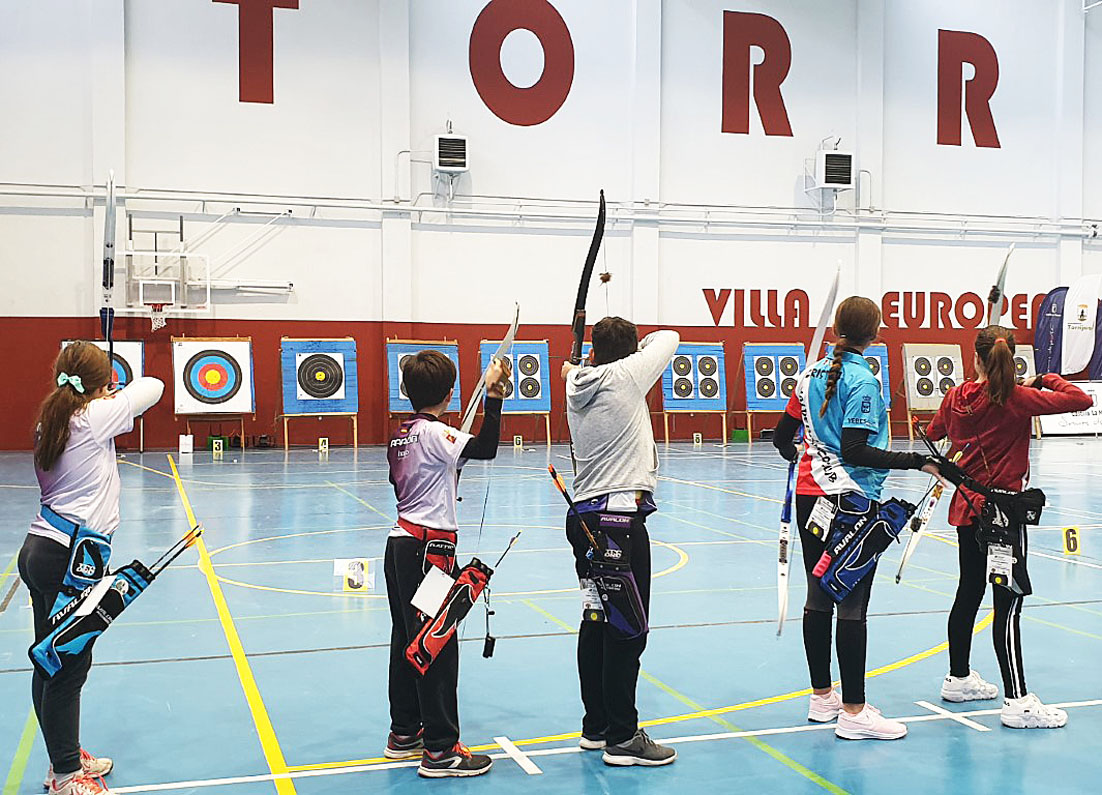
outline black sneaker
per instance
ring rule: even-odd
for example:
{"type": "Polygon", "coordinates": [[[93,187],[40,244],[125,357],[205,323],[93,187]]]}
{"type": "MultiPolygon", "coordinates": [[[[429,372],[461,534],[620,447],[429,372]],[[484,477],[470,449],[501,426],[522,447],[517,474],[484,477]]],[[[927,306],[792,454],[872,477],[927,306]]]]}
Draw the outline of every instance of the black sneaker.
{"type": "Polygon", "coordinates": [[[451,749],[440,752],[423,751],[418,773],[421,777],[465,777],[481,775],[489,772],[493,763],[489,756],[471,753],[468,748],[460,743],[456,743],[451,749]]]}
{"type": "Polygon", "coordinates": [[[672,748],[660,745],[651,740],[643,729],[638,729],[634,736],[628,741],[613,745],[607,745],[603,754],[603,760],[606,765],[621,766],[641,765],[646,766],[660,766],[672,763],[677,757],[677,752],[672,748]]]}
{"type": "Polygon", "coordinates": [[[390,732],[384,754],[387,759],[402,759],[415,758],[421,756],[423,748],[423,730],[413,735],[400,735],[390,732]]]}

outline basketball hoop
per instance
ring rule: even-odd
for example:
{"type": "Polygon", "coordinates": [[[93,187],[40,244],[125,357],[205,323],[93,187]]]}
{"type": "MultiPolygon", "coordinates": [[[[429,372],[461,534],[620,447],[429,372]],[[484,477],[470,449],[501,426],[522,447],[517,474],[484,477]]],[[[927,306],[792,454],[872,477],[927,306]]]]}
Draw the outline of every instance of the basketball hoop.
{"type": "Polygon", "coordinates": [[[149,303],[152,331],[156,331],[166,326],[167,322],[165,312],[166,304],[160,303],[149,303]]]}

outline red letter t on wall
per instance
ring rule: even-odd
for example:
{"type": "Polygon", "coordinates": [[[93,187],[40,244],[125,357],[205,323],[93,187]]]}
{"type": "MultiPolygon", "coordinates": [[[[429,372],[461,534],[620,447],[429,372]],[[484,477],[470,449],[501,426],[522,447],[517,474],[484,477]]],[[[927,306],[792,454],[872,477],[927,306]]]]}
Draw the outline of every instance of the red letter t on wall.
{"type": "Polygon", "coordinates": [[[298,0],[213,0],[214,2],[233,3],[239,5],[239,97],[241,102],[248,102],[272,104],[274,100],[273,75],[273,8],[298,9],[298,0]]]}
{"type": "Polygon", "coordinates": [[[989,103],[998,83],[999,71],[997,55],[989,41],[978,34],[967,32],[938,30],[937,125],[937,144],[961,146],[962,69],[965,61],[974,67],[975,75],[963,87],[964,98],[963,102],[976,147],[1001,148],[989,103]]]}
{"type": "Polygon", "coordinates": [[[791,45],[785,30],[776,19],[762,14],[744,12],[724,11],[722,81],[722,132],[748,134],[750,122],[751,47],[756,46],[764,50],[763,62],[753,67],[753,97],[766,135],[793,136],[780,88],[791,66],[791,45]]]}

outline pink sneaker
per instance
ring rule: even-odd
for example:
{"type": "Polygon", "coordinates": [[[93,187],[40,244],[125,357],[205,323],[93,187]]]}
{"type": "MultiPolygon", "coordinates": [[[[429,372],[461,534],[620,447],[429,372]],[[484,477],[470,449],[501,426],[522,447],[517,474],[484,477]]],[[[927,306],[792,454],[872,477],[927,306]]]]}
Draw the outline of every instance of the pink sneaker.
{"type": "Polygon", "coordinates": [[[822,696],[813,693],[810,698],[808,713],[808,722],[825,723],[835,720],[842,710],[842,702],[836,691],[832,689],[829,694],[822,696]]]}
{"type": "Polygon", "coordinates": [[[907,726],[902,722],[884,718],[878,709],[866,703],[861,712],[852,715],[843,709],[839,714],[835,733],[837,737],[852,740],[870,739],[889,740],[899,739],[907,735],[907,726]]]}

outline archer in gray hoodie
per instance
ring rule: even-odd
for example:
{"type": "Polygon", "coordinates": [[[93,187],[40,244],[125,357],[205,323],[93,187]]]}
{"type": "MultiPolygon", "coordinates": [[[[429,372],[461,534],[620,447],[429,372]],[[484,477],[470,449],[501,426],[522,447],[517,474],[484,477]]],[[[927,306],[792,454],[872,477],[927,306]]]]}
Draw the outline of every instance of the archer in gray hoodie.
{"type": "Polygon", "coordinates": [[[675,331],[656,331],[639,343],[635,325],[619,317],[606,317],[593,327],[592,368],[564,364],[562,374],[566,382],[567,414],[576,462],[575,486],[578,515],[568,512],[566,528],[583,594],[583,618],[578,637],[578,660],[582,699],[585,708],[580,745],[585,750],[603,750],[603,761],[610,765],[666,765],[677,759],[675,750],[654,743],[638,725],[635,695],[640,659],[647,640],[651,570],[646,516],[657,509],[652,496],[657,483],[658,460],[646,395],[671,362],[680,340],[675,331]]]}

